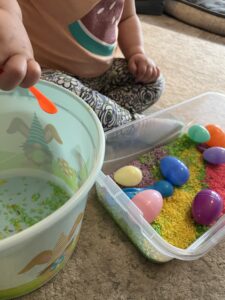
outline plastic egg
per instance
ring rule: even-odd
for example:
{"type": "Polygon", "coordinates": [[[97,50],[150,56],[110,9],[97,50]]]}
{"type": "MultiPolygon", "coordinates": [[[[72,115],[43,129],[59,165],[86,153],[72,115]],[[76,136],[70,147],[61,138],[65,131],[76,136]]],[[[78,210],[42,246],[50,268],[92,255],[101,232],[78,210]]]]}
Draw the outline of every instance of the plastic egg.
{"type": "Polygon", "coordinates": [[[132,200],[135,205],[142,211],[143,215],[143,216],[149,223],[153,222],[160,213],[163,206],[163,199],[161,195],[158,191],[154,190],[144,190],[136,195],[132,200]]]}
{"type": "Polygon", "coordinates": [[[188,169],[184,163],[175,157],[171,156],[166,156],[160,160],[160,168],[161,172],[166,179],[171,183],[174,185],[179,186],[181,186],[186,183],[189,178],[190,174],[188,169]]]}
{"type": "Polygon", "coordinates": [[[162,196],[163,197],[169,197],[173,195],[174,189],[172,184],[168,181],[164,180],[160,180],[160,181],[155,182],[153,186],[151,187],[154,189],[158,191],[162,196]]]}
{"type": "Polygon", "coordinates": [[[131,199],[133,199],[136,195],[138,192],[125,192],[126,195],[131,199]]]}
{"type": "Polygon", "coordinates": [[[203,144],[199,144],[197,145],[197,149],[202,153],[207,149],[210,147],[206,144],[204,142],[203,144]]]}
{"type": "Polygon", "coordinates": [[[121,168],[114,173],[114,180],[119,184],[123,186],[132,187],[137,185],[141,182],[143,175],[142,177],[142,173],[140,169],[134,166],[125,166],[121,168]]]}
{"type": "Polygon", "coordinates": [[[161,180],[156,182],[154,183],[156,184],[149,186],[148,186],[141,188],[124,188],[123,190],[130,199],[131,199],[138,193],[145,190],[155,190],[159,192],[162,196],[163,197],[171,197],[174,191],[173,185],[169,182],[165,180],[161,180]]]}
{"type": "Polygon", "coordinates": [[[127,188],[123,188],[123,190],[125,193],[128,192],[136,192],[137,193],[143,191],[144,188],[140,188],[136,187],[137,188],[133,187],[129,187],[127,188]]]}
{"type": "Polygon", "coordinates": [[[210,135],[207,129],[204,127],[198,124],[194,124],[196,125],[191,126],[188,131],[188,135],[191,140],[197,143],[203,143],[209,141],[210,137],[210,135]]]}
{"type": "Polygon", "coordinates": [[[225,148],[219,147],[212,147],[204,151],[203,156],[204,159],[208,162],[216,165],[225,163],[225,148]]]}
{"type": "Polygon", "coordinates": [[[219,194],[212,190],[208,189],[205,189],[201,191],[195,196],[192,206],[192,214],[195,221],[200,224],[205,225],[209,225],[216,221],[221,215],[223,210],[223,203],[222,199],[219,194]]]}
{"type": "Polygon", "coordinates": [[[131,199],[138,193],[144,190],[143,188],[124,188],[123,191],[127,196],[131,199]]]}
{"type": "Polygon", "coordinates": [[[210,139],[206,144],[211,147],[225,147],[225,134],[221,127],[217,125],[212,124],[208,124],[210,125],[205,126],[208,131],[210,134],[210,139]]]}

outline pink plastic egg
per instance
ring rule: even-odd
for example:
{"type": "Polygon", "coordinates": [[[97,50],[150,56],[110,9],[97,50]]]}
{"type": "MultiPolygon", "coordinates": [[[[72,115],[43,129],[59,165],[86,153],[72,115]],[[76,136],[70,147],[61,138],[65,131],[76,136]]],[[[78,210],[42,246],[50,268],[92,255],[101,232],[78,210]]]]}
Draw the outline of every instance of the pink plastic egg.
{"type": "Polygon", "coordinates": [[[154,190],[146,190],[137,194],[131,201],[135,202],[134,203],[143,213],[144,218],[150,223],[154,221],[157,216],[158,216],[163,206],[163,199],[161,195],[158,191],[154,190]]]}

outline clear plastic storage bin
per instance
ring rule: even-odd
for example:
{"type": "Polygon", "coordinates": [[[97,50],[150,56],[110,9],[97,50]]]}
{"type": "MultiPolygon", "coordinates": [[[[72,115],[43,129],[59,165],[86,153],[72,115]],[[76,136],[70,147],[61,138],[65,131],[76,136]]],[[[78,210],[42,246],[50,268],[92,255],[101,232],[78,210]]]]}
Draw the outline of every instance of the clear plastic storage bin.
{"type": "Polygon", "coordinates": [[[182,132],[186,132],[188,127],[196,123],[204,125],[210,123],[218,124],[225,130],[225,95],[217,93],[209,92],[196,97],[179,104],[152,114],[150,116],[109,132],[106,136],[106,153],[104,167],[97,180],[96,186],[98,197],[100,201],[118,224],[131,240],[146,257],[157,262],[167,262],[175,258],[182,260],[194,260],[200,258],[223,239],[225,235],[225,214],[204,234],[194,242],[191,246],[186,249],[181,249],[173,246],[164,240],[143,217],[142,213],[130,200],[118,185],[113,181],[109,175],[110,173],[127,164],[143,153],[147,152],[157,146],[165,144],[177,138],[182,132]]]}

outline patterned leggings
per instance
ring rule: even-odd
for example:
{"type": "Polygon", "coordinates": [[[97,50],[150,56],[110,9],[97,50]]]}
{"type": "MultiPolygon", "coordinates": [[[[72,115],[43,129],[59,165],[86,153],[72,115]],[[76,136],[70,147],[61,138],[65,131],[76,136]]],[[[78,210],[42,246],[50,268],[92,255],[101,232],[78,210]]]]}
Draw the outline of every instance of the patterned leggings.
{"type": "Polygon", "coordinates": [[[161,95],[164,88],[164,81],[161,76],[155,83],[144,84],[136,83],[132,75],[129,73],[126,60],[122,58],[115,58],[110,69],[102,75],[98,77],[89,79],[79,78],[74,77],[61,71],[56,71],[47,69],[43,69],[42,74],[42,79],[54,83],[67,89],[73,92],[91,106],[97,115],[101,122],[105,131],[122,125],[141,117],[139,114],[155,103],[161,95]]]}

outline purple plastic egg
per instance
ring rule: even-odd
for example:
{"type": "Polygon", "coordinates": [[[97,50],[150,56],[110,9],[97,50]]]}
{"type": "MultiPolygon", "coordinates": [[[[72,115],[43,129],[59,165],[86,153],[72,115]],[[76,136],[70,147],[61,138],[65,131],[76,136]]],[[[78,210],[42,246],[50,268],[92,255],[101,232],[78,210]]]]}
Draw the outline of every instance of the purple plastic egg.
{"type": "Polygon", "coordinates": [[[203,158],[208,162],[216,165],[225,163],[225,148],[221,147],[211,147],[203,152],[203,158]]]}
{"type": "Polygon", "coordinates": [[[192,206],[192,214],[195,221],[200,224],[205,225],[209,225],[216,221],[221,215],[223,210],[223,201],[219,194],[212,190],[209,189],[205,189],[201,191],[195,196],[192,206]]]}
{"type": "Polygon", "coordinates": [[[202,153],[210,147],[208,145],[203,143],[204,144],[199,144],[196,146],[198,150],[202,153]]]}

